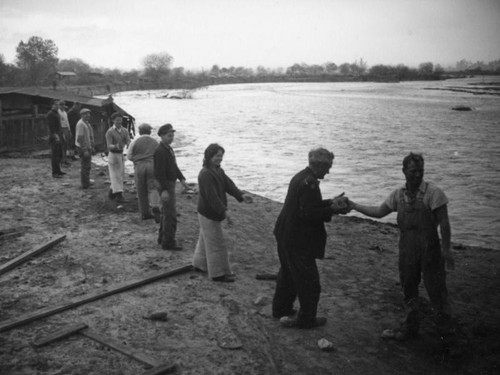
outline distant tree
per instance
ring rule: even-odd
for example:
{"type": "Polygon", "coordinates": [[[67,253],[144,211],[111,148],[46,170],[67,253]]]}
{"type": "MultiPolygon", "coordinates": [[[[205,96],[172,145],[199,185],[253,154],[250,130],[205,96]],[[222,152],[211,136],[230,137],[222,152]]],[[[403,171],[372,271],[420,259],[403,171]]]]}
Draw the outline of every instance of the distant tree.
{"type": "Polygon", "coordinates": [[[325,64],[325,70],[327,74],[333,74],[337,71],[338,67],[335,63],[331,62],[329,62],[325,64]]]}
{"type": "Polygon", "coordinates": [[[456,63],[456,69],[459,71],[464,71],[468,69],[472,64],[471,62],[465,59],[462,59],[456,63]]]}
{"type": "Polygon", "coordinates": [[[256,75],[260,77],[263,77],[269,75],[269,73],[268,69],[261,65],[257,67],[256,71],[256,75]]]}
{"type": "Polygon", "coordinates": [[[419,64],[418,72],[423,76],[428,76],[432,75],[433,71],[433,63],[431,62],[426,62],[419,64]]]}
{"type": "Polygon", "coordinates": [[[143,60],[144,71],[144,75],[154,81],[158,84],[167,80],[170,73],[170,67],[173,61],[173,57],[166,52],[162,53],[154,54],[147,55],[143,60]]]}
{"type": "Polygon", "coordinates": [[[358,75],[362,75],[367,69],[367,64],[362,57],[359,61],[355,60],[354,63],[350,64],[350,72],[353,74],[358,75]]]}
{"type": "Polygon", "coordinates": [[[28,43],[20,42],[16,50],[17,66],[26,73],[26,84],[38,84],[56,70],[56,68],[58,61],[58,48],[52,40],[48,39],[43,39],[37,36],[33,36],[29,38],[28,43]]]}
{"type": "Polygon", "coordinates": [[[287,68],[286,73],[288,75],[304,75],[306,72],[306,68],[305,64],[300,65],[302,64],[295,63],[295,64],[287,68]]]}
{"type": "Polygon", "coordinates": [[[339,66],[339,70],[341,74],[346,75],[350,73],[351,71],[351,64],[347,63],[344,63],[339,66]]]}
{"type": "Polygon", "coordinates": [[[92,71],[92,69],[90,65],[85,62],[81,59],[77,58],[72,58],[74,59],[64,59],[59,61],[57,65],[57,69],[60,71],[70,71],[75,73],[78,75],[84,75],[92,71]]]}
{"type": "Polygon", "coordinates": [[[215,77],[219,77],[220,73],[220,69],[218,65],[213,65],[210,71],[210,75],[214,76],[215,77]]]}

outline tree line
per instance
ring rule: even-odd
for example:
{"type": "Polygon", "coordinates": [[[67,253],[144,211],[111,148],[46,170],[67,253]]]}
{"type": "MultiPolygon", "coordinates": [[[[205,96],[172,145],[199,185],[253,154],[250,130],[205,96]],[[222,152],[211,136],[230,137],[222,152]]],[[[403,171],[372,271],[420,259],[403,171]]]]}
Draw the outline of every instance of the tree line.
{"type": "MultiPolygon", "coordinates": [[[[16,60],[14,64],[8,64],[0,53],[0,86],[52,86],[57,83],[54,77],[55,72],[72,72],[76,74],[71,85],[105,85],[119,83],[144,83],[157,88],[191,88],[220,83],[273,82],[285,81],[289,82],[336,81],[395,81],[418,80],[436,80],[445,78],[452,73],[438,64],[423,62],[415,69],[402,64],[396,65],[384,65],[380,64],[369,67],[367,63],[362,59],[349,63],[336,64],[332,62],[310,65],[302,63],[296,63],[286,68],[273,69],[259,66],[255,69],[244,67],[222,67],[214,64],[210,70],[193,71],[173,66],[173,57],[167,52],[156,53],[145,56],[142,61],[142,69],[126,71],[93,67],[81,59],[77,58],[59,60],[58,55],[58,48],[53,41],[32,35],[27,42],[20,41],[16,49],[16,60]]],[[[453,74],[456,76],[474,74],[500,74],[500,59],[486,63],[479,61],[474,63],[463,59],[457,62],[453,74]]]]}

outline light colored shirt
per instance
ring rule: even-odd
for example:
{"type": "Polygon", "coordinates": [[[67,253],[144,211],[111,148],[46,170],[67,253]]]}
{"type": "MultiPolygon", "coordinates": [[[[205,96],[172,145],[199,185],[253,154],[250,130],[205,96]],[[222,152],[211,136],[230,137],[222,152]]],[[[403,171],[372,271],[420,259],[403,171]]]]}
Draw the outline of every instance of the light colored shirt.
{"type": "Polygon", "coordinates": [[[128,149],[127,154],[127,158],[131,161],[135,163],[140,162],[154,162],[154,155],[155,151],[159,144],[159,142],[151,136],[147,134],[145,134],[133,140],[128,149]]]}
{"type": "Polygon", "coordinates": [[[92,126],[81,118],[76,125],[75,136],[75,145],[83,149],[90,149],[94,147],[94,136],[92,126]]]}
{"type": "Polygon", "coordinates": [[[118,150],[122,150],[130,143],[130,139],[128,131],[123,126],[119,129],[114,125],[106,132],[105,136],[109,151],[116,151],[116,149],[112,148],[111,149],[111,145],[115,145],[118,150]]]}
{"type": "Polygon", "coordinates": [[[58,109],[58,111],[61,123],[61,127],[64,128],[68,128],[69,130],[69,122],[66,110],[58,109]]]}
{"type": "MultiPolygon", "coordinates": [[[[430,182],[426,183],[423,179],[422,182],[418,189],[417,196],[423,197],[422,200],[425,206],[429,208],[432,211],[448,203],[448,200],[445,194],[438,186],[430,182]]],[[[394,212],[398,211],[398,206],[400,194],[400,191],[406,192],[406,186],[402,186],[391,193],[387,198],[384,203],[394,212]]],[[[405,199],[408,197],[404,194],[405,199]]]]}

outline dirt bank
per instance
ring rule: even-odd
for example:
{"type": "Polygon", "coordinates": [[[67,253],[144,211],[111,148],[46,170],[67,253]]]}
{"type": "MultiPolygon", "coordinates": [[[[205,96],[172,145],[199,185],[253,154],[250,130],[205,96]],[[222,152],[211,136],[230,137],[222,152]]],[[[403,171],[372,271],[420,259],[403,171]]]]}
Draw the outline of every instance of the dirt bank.
{"type": "MultiPolygon", "coordinates": [[[[269,314],[275,281],[255,279],[257,274],[276,274],[278,266],[272,227],[280,209],[279,203],[255,195],[253,205],[240,204],[230,198],[230,212],[235,226],[224,229],[232,249],[231,257],[238,280],[233,284],[213,283],[202,274],[190,271],[101,299],[4,331],[0,333],[0,374],[80,375],[97,374],[135,375],[144,372],[142,364],[78,334],[39,348],[30,345],[34,340],[71,324],[84,323],[104,337],[113,339],[137,353],[143,353],[161,363],[176,363],[181,374],[497,374],[500,370],[500,276],[500,251],[466,247],[454,243],[457,269],[448,275],[449,287],[458,327],[457,346],[446,351],[432,328],[430,310],[426,308],[422,333],[418,339],[402,344],[380,339],[381,331],[396,324],[403,315],[397,272],[397,229],[392,225],[351,217],[335,217],[327,227],[329,235],[326,260],[318,261],[323,289],[318,312],[329,318],[326,327],[307,331],[282,328],[269,314]],[[333,343],[334,351],[321,351],[316,344],[322,337],[333,343]],[[144,319],[154,313],[165,313],[160,320],[144,319]]],[[[0,323],[21,317],[29,313],[90,295],[96,292],[190,264],[198,233],[196,213],[196,195],[179,194],[179,234],[184,241],[184,251],[164,252],[156,243],[157,226],[153,220],[142,221],[137,211],[132,177],[128,177],[125,196],[130,202],[120,206],[107,200],[108,180],[106,168],[94,166],[91,175],[96,184],[87,191],[79,187],[79,161],[65,170],[69,173],[62,179],[52,179],[49,159],[26,156],[0,159],[1,233],[17,228],[23,234],[0,240],[0,266],[28,251],[36,248],[63,234],[66,240],[0,276],[0,323]]],[[[422,289],[423,304],[428,307],[426,292],[422,289]]]]}

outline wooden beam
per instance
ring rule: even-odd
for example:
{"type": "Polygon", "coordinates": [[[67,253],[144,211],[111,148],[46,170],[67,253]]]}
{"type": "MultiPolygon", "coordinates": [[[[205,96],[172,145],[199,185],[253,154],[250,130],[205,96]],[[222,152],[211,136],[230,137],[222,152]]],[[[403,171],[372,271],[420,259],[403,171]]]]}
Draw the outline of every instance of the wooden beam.
{"type": "Polygon", "coordinates": [[[174,363],[173,365],[165,365],[153,368],[142,373],[142,375],[159,375],[170,374],[176,371],[177,367],[174,363]]]}
{"type": "Polygon", "coordinates": [[[74,334],[88,327],[88,325],[83,323],[79,323],[56,331],[45,337],[41,339],[37,339],[32,343],[36,347],[40,347],[51,343],[58,340],[65,338],[74,334]]]}
{"type": "Polygon", "coordinates": [[[24,253],[10,261],[0,267],[0,275],[5,273],[10,270],[25,262],[35,256],[51,248],[65,239],[67,236],[63,235],[53,240],[39,248],[34,249],[24,253]]]}
{"type": "Polygon", "coordinates": [[[192,266],[188,265],[166,272],[153,275],[143,279],[112,288],[108,290],[103,289],[91,295],[70,301],[56,306],[52,306],[11,319],[0,323],[0,332],[3,332],[15,327],[23,325],[58,313],[87,303],[104,298],[108,296],[126,291],[168,277],[184,273],[193,270],[192,266]]]}
{"type": "Polygon", "coordinates": [[[159,364],[153,359],[146,355],[142,353],[135,352],[132,348],[127,347],[113,339],[106,338],[98,334],[87,329],[79,331],[79,333],[97,342],[123,354],[131,358],[136,360],[146,366],[146,368],[150,368],[159,366],[159,364]]]}

